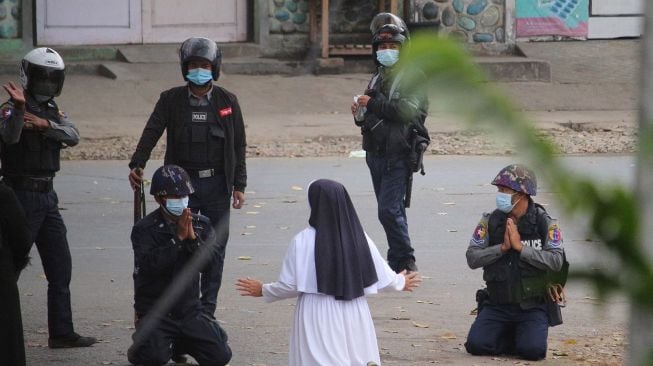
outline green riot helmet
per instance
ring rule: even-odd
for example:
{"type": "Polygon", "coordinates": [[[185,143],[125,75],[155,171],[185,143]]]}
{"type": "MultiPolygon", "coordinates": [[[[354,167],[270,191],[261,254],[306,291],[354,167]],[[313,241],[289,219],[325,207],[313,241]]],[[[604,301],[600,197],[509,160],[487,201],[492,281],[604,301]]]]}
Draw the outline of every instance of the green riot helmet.
{"type": "Polygon", "coordinates": [[[537,191],[537,180],[534,172],[525,166],[520,164],[512,164],[503,168],[497,175],[491,183],[493,185],[506,187],[518,192],[526,194],[530,196],[535,196],[537,191]]]}

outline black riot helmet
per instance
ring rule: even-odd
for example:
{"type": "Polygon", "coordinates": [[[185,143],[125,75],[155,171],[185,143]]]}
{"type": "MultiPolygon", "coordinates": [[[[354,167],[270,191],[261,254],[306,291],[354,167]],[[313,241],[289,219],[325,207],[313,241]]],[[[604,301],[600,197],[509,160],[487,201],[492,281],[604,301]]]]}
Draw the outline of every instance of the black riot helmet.
{"type": "Polygon", "coordinates": [[[379,27],[373,37],[372,44],[372,53],[373,59],[376,65],[381,66],[377,59],[377,51],[380,44],[385,43],[397,43],[403,46],[406,42],[408,38],[405,34],[407,31],[403,28],[394,24],[386,24],[379,27]]]}
{"type": "Polygon", "coordinates": [[[403,29],[402,35],[409,39],[410,37],[408,29],[404,21],[399,17],[391,13],[384,12],[376,15],[372,20],[370,26],[370,31],[373,36],[376,35],[378,30],[383,26],[388,24],[392,24],[397,26],[403,29]]]}
{"type": "Polygon", "coordinates": [[[156,196],[164,196],[171,195],[186,196],[195,192],[188,174],[184,169],[176,165],[164,165],[156,170],[153,175],[150,190],[150,194],[156,196]]]}
{"type": "Polygon", "coordinates": [[[189,61],[199,59],[208,61],[211,65],[213,80],[217,81],[220,73],[220,69],[222,54],[216,42],[204,37],[194,37],[188,39],[182,43],[179,53],[180,57],[180,63],[182,75],[185,81],[188,81],[186,76],[188,72],[188,65],[189,61]]]}
{"type": "Polygon", "coordinates": [[[28,52],[22,59],[20,67],[20,79],[22,87],[34,96],[40,99],[49,99],[60,95],[63,87],[65,76],[65,67],[64,62],[60,55],[53,49],[45,47],[41,47],[28,52]]]}

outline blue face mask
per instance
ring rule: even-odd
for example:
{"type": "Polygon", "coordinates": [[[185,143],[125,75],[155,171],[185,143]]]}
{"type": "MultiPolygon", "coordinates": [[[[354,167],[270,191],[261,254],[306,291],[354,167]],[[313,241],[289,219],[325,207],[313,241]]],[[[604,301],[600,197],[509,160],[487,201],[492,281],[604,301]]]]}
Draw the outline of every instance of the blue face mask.
{"type": "Polygon", "coordinates": [[[197,68],[188,71],[186,78],[192,83],[199,86],[203,86],[209,82],[213,79],[212,71],[202,68],[197,68]]]}
{"type": "Polygon", "coordinates": [[[399,57],[399,50],[387,49],[383,50],[379,50],[376,52],[377,56],[377,59],[381,65],[388,67],[391,67],[398,61],[399,57]]]}
{"type": "Polygon", "coordinates": [[[168,198],[166,199],[165,206],[166,210],[172,215],[177,217],[181,216],[185,208],[187,208],[189,200],[188,196],[178,199],[168,198]]]}
{"type": "Polygon", "coordinates": [[[515,204],[512,204],[512,194],[498,192],[496,196],[496,205],[498,210],[505,213],[510,213],[517,202],[515,202],[515,204]]]}

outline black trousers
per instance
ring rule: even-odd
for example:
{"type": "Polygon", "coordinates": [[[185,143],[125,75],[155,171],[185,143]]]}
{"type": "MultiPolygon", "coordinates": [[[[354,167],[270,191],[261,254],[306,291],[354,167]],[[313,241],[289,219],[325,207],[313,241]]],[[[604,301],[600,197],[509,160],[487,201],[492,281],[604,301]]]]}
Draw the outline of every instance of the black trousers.
{"type": "Polygon", "coordinates": [[[15,268],[12,259],[12,252],[7,242],[0,243],[0,350],[1,364],[6,365],[22,366],[26,365],[23,331],[20,305],[20,301],[15,268]]]}
{"type": "Polygon", "coordinates": [[[70,335],[74,332],[71,305],[71,296],[69,287],[71,280],[72,263],[67,236],[67,230],[58,207],[58,198],[55,191],[43,192],[26,191],[16,189],[15,192],[22,205],[29,223],[32,239],[35,243],[39,253],[44,271],[48,282],[47,299],[49,337],[61,337],[70,335]]]}
{"type": "MultiPolygon", "coordinates": [[[[132,364],[148,366],[158,366],[166,364],[172,358],[172,344],[174,343],[177,348],[192,356],[201,366],[224,366],[231,360],[232,353],[227,341],[227,335],[217,322],[207,315],[199,311],[195,311],[181,319],[168,316],[161,318],[157,325],[151,333],[143,336],[142,342],[133,344],[128,351],[128,359],[132,364]]],[[[135,342],[142,337],[138,326],[133,336],[135,342]]]]}
{"type": "Polygon", "coordinates": [[[210,264],[201,274],[201,301],[205,313],[213,316],[216,310],[218,293],[221,285],[226,248],[229,235],[230,209],[231,192],[227,187],[224,175],[216,175],[212,177],[202,178],[193,177],[191,179],[195,192],[190,196],[189,205],[193,212],[202,214],[210,219],[216,234],[216,241],[211,252],[213,257],[210,264]]]}

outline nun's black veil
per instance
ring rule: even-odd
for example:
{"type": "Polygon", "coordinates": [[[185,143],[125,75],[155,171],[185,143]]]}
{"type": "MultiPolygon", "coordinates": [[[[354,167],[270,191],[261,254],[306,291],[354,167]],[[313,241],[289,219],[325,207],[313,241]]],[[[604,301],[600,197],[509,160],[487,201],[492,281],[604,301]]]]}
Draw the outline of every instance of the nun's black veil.
{"type": "Polygon", "coordinates": [[[376,272],[365,234],[350,198],[344,186],[337,182],[325,179],[313,181],[308,190],[308,198],[311,209],[309,224],[316,229],[315,248],[315,261],[318,292],[325,294],[332,295],[339,300],[350,300],[364,295],[364,289],[378,281],[376,272]]]}

